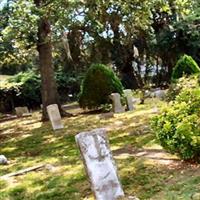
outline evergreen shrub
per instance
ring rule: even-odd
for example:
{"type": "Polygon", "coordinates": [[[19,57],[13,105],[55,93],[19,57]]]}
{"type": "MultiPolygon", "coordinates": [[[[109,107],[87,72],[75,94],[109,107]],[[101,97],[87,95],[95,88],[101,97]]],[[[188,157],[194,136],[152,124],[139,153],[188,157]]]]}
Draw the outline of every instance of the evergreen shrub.
{"type": "Polygon", "coordinates": [[[200,69],[198,65],[194,59],[191,56],[185,55],[181,57],[176,64],[176,65],[173,71],[172,76],[172,80],[176,80],[180,78],[184,75],[191,75],[193,74],[200,73],[200,69]]]}
{"type": "Polygon", "coordinates": [[[86,74],[81,86],[81,90],[79,98],[79,101],[80,107],[90,109],[96,109],[100,107],[109,103],[110,103],[109,95],[112,93],[119,93],[121,96],[123,93],[123,87],[120,80],[119,79],[115,74],[113,70],[102,64],[95,64],[91,65],[86,74]]]}

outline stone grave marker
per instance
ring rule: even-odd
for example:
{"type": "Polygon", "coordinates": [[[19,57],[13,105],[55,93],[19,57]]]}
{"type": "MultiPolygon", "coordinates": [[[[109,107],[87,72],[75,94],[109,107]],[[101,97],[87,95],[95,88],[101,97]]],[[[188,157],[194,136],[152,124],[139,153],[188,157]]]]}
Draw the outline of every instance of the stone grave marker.
{"type": "Polygon", "coordinates": [[[7,159],[4,155],[0,155],[0,165],[7,165],[9,163],[7,159]]]}
{"type": "Polygon", "coordinates": [[[161,100],[164,100],[166,96],[166,90],[160,90],[162,89],[155,91],[154,93],[155,97],[161,100]]]}
{"type": "Polygon", "coordinates": [[[20,117],[31,116],[31,114],[28,109],[27,107],[16,107],[15,110],[17,117],[20,117]]]}
{"type": "Polygon", "coordinates": [[[129,89],[125,90],[124,89],[124,94],[126,98],[127,107],[129,111],[135,110],[134,109],[133,102],[132,91],[129,89]]]}
{"type": "Polygon", "coordinates": [[[112,93],[110,96],[111,100],[112,100],[113,112],[116,113],[121,113],[125,111],[125,110],[121,103],[121,99],[120,94],[116,93],[112,93]]]}
{"type": "Polygon", "coordinates": [[[152,92],[148,92],[150,93],[150,97],[153,98],[157,98],[161,100],[164,100],[166,96],[167,90],[163,90],[159,88],[154,89],[152,92]]]}
{"type": "Polygon", "coordinates": [[[109,113],[104,113],[100,115],[99,114],[99,119],[105,119],[103,120],[109,119],[114,117],[114,113],[112,112],[107,112],[109,113]]]}
{"type": "Polygon", "coordinates": [[[53,104],[48,106],[47,107],[47,112],[53,128],[53,130],[57,130],[65,128],[64,127],[61,121],[61,116],[59,111],[58,106],[57,104],[53,104]]]}
{"type": "Polygon", "coordinates": [[[92,189],[95,196],[96,200],[116,200],[121,197],[124,197],[124,193],[121,186],[120,182],[118,178],[116,166],[111,153],[106,135],[106,129],[97,129],[87,132],[83,132],[77,135],[76,136],[76,142],[79,147],[84,163],[87,174],[88,174],[92,189]]]}

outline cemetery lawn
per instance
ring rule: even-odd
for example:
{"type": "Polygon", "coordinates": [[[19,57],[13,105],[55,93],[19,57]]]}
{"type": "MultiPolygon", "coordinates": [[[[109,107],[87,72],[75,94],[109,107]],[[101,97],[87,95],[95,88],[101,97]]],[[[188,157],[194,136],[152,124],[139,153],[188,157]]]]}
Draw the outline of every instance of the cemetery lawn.
{"type": "MultiPolygon", "coordinates": [[[[0,200],[80,200],[93,199],[88,180],[84,170],[82,161],[76,145],[74,136],[79,132],[89,130],[96,128],[105,127],[108,129],[108,136],[113,154],[118,167],[119,176],[125,193],[129,196],[136,196],[143,200],[147,199],[158,200],[190,200],[192,196],[200,190],[200,169],[199,165],[191,164],[182,162],[175,156],[168,154],[159,146],[154,134],[149,127],[150,120],[154,115],[152,109],[155,104],[160,107],[165,104],[156,100],[149,100],[143,105],[138,105],[136,111],[115,115],[115,117],[110,119],[98,119],[99,114],[79,114],[75,117],[62,119],[66,129],[54,133],[49,122],[43,123],[40,121],[41,115],[39,112],[34,112],[32,117],[26,118],[0,123],[0,154],[4,154],[10,161],[10,164],[6,166],[0,166],[0,176],[23,169],[43,164],[49,164],[49,167],[4,180],[0,180],[0,200]]],[[[81,109],[72,108],[69,112],[78,113],[81,109]]]]}

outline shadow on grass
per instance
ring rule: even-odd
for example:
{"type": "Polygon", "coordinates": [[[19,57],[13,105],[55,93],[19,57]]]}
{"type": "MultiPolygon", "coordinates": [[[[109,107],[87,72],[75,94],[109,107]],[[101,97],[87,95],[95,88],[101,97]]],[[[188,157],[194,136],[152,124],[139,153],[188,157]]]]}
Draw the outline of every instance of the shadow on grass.
{"type": "MultiPolygon", "coordinates": [[[[31,122],[24,122],[25,126],[18,126],[15,132],[15,125],[11,124],[10,129],[11,133],[8,138],[1,143],[1,151],[11,160],[11,164],[7,167],[0,167],[0,174],[4,174],[41,163],[45,164],[49,163],[59,169],[54,172],[44,170],[30,173],[17,177],[10,188],[5,181],[0,181],[0,200],[70,200],[81,200],[92,195],[87,177],[85,173],[78,149],[76,146],[74,135],[78,132],[89,130],[94,128],[113,125],[115,121],[124,122],[116,129],[114,125],[108,135],[110,141],[111,147],[117,151],[121,149],[130,151],[130,148],[134,150],[144,149],[146,145],[156,144],[154,133],[153,135],[148,127],[149,119],[151,116],[149,110],[144,112],[142,107],[141,111],[118,115],[114,118],[109,120],[100,120],[94,115],[81,115],[68,119],[64,119],[65,129],[57,132],[53,132],[49,122],[42,124],[36,128],[35,124],[31,122]],[[17,133],[21,133],[15,138],[9,137],[17,133]]],[[[116,161],[118,166],[118,170],[124,190],[129,195],[137,195],[141,200],[150,199],[168,200],[167,194],[171,195],[174,199],[174,194],[189,200],[189,195],[193,194],[199,188],[200,182],[199,174],[194,175],[190,174],[186,171],[181,175],[182,169],[172,168],[165,166],[159,165],[149,161],[142,156],[138,157],[134,155],[129,155],[125,157],[116,156],[116,161]]],[[[4,131],[9,131],[8,125],[6,125],[4,131]]],[[[35,123],[39,123],[36,119],[35,123]]]]}

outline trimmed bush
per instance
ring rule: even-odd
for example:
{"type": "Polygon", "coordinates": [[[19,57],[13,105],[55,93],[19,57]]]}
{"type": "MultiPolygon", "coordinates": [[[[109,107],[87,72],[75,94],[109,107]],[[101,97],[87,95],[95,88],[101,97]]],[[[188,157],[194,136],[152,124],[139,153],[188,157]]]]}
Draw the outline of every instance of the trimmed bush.
{"type": "Polygon", "coordinates": [[[81,86],[81,90],[79,100],[80,107],[85,108],[92,109],[96,109],[108,103],[110,103],[109,95],[114,92],[118,93],[122,95],[123,93],[123,87],[119,79],[115,74],[113,70],[102,64],[93,64],[88,70],[84,79],[81,86]]]}
{"type": "Polygon", "coordinates": [[[175,80],[180,78],[184,75],[190,75],[198,73],[200,73],[200,69],[198,65],[192,57],[187,55],[185,55],[181,57],[178,61],[173,71],[172,76],[172,80],[175,80]]]}
{"type": "Polygon", "coordinates": [[[189,88],[191,89],[198,88],[200,86],[199,77],[200,76],[194,75],[192,76],[186,77],[184,76],[177,80],[175,83],[171,83],[171,84],[167,92],[166,99],[168,102],[173,101],[174,101],[179,94],[183,91],[189,88]]]}
{"type": "Polygon", "coordinates": [[[164,148],[172,153],[179,155],[182,159],[187,160],[193,160],[200,161],[200,102],[200,91],[199,87],[194,89],[187,89],[181,92],[177,97],[173,103],[165,109],[160,115],[155,117],[152,122],[152,128],[156,133],[157,137],[161,144],[164,148]]]}

